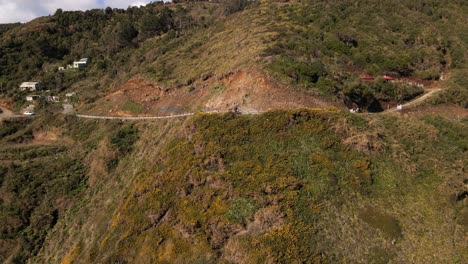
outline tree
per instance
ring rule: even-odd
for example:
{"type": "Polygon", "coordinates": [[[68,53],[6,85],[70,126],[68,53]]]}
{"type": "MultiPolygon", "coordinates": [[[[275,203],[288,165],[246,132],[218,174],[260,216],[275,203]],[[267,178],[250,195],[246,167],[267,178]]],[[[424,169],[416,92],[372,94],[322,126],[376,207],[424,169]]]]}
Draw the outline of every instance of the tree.
{"type": "Polygon", "coordinates": [[[127,20],[123,20],[118,27],[117,36],[118,34],[118,42],[119,46],[125,46],[131,43],[132,43],[133,39],[138,36],[138,32],[132,24],[132,23],[127,20]]]}
{"type": "Polygon", "coordinates": [[[157,13],[150,12],[142,16],[140,26],[140,30],[141,38],[144,39],[148,38],[152,36],[159,35],[167,31],[173,27],[173,12],[169,8],[165,7],[157,13]]]}
{"type": "Polygon", "coordinates": [[[157,35],[162,31],[162,25],[161,25],[159,20],[157,14],[149,13],[144,15],[141,19],[140,32],[140,33],[143,39],[146,39],[152,36],[157,35]]]}
{"type": "Polygon", "coordinates": [[[108,6],[108,7],[105,8],[105,13],[107,16],[111,16],[113,12],[113,9],[112,8],[108,6]]]}
{"type": "Polygon", "coordinates": [[[58,9],[57,9],[54,15],[54,16],[58,16],[57,17],[63,14],[63,10],[60,8],[58,9]]]}

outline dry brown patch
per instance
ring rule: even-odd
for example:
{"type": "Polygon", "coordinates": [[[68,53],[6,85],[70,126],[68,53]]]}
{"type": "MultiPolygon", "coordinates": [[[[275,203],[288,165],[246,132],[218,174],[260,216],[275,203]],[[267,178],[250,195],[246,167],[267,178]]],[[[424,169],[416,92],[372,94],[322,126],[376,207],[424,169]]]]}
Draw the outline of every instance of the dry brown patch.
{"type": "Polygon", "coordinates": [[[92,154],[88,156],[87,162],[89,165],[88,181],[88,185],[92,187],[100,179],[105,178],[108,174],[107,161],[114,157],[115,153],[111,150],[110,151],[109,145],[107,140],[102,140],[96,150],[92,154]]]}
{"type": "Polygon", "coordinates": [[[67,137],[63,136],[63,132],[60,128],[53,127],[47,130],[42,130],[34,131],[33,134],[34,138],[32,142],[29,144],[38,145],[50,145],[58,143],[60,143],[68,145],[74,144],[74,140],[69,137],[67,137]]]}
{"type": "Polygon", "coordinates": [[[14,104],[13,100],[9,99],[1,99],[0,102],[0,107],[6,108],[7,109],[11,109],[13,108],[14,104]]]}
{"type": "Polygon", "coordinates": [[[277,109],[291,109],[303,107],[317,107],[321,108],[333,106],[340,107],[340,105],[323,99],[300,92],[279,84],[256,68],[248,68],[220,77],[215,76],[194,81],[183,87],[167,89],[163,86],[151,83],[140,76],[134,77],[107,95],[97,101],[94,108],[90,109],[87,113],[117,116],[133,116],[137,114],[124,111],[124,105],[130,101],[137,103],[142,111],[138,115],[143,116],[177,114],[200,111],[228,111],[237,105],[241,111],[265,111],[277,109]]]}
{"type": "Polygon", "coordinates": [[[222,83],[225,87],[224,92],[216,93],[212,97],[208,99],[204,105],[207,109],[227,110],[231,109],[234,105],[238,105],[241,110],[250,111],[264,111],[278,109],[290,109],[304,107],[316,107],[323,108],[333,106],[333,104],[322,99],[299,92],[295,91],[288,87],[277,84],[276,82],[259,70],[254,68],[247,68],[223,79],[222,83]]]}

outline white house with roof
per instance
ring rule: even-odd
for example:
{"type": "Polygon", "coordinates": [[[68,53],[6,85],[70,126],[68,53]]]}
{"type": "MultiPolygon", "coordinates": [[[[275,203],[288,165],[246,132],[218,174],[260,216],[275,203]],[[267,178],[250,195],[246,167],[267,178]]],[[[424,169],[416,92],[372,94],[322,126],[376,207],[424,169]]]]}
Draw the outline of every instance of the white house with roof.
{"type": "Polygon", "coordinates": [[[42,98],[40,95],[30,95],[26,97],[26,101],[30,101],[29,102],[38,100],[42,98]]]}
{"type": "Polygon", "coordinates": [[[39,91],[43,90],[44,87],[43,86],[40,82],[23,82],[19,87],[21,91],[27,91],[25,90],[34,91],[39,91]]]}
{"type": "Polygon", "coordinates": [[[74,61],[73,64],[73,68],[86,68],[88,65],[89,59],[87,58],[83,58],[78,61],[74,61]]]}

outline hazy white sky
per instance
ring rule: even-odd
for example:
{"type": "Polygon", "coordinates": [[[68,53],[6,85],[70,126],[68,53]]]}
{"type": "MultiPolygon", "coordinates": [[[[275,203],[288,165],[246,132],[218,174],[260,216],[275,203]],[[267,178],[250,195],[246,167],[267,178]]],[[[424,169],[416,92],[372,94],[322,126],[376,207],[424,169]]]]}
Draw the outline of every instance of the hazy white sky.
{"type": "Polygon", "coordinates": [[[62,8],[64,10],[84,10],[96,8],[104,8],[108,6],[116,8],[126,8],[129,6],[140,5],[144,5],[152,1],[150,0],[0,0],[0,23],[26,22],[40,16],[44,16],[55,13],[58,8],[62,8]]]}

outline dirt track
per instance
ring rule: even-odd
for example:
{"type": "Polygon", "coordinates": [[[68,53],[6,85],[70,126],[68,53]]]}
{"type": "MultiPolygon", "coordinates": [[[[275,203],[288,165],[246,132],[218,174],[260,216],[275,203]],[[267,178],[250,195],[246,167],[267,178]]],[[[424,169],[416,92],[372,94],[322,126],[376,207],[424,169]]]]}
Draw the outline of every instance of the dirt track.
{"type": "MultiPolygon", "coordinates": [[[[432,96],[436,93],[442,90],[442,89],[439,88],[437,89],[428,90],[428,92],[417,98],[413,100],[402,105],[402,109],[405,109],[416,106],[420,104],[432,96]]],[[[395,108],[393,108],[382,112],[385,113],[390,113],[398,111],[400,111],[395,108]]]]}

